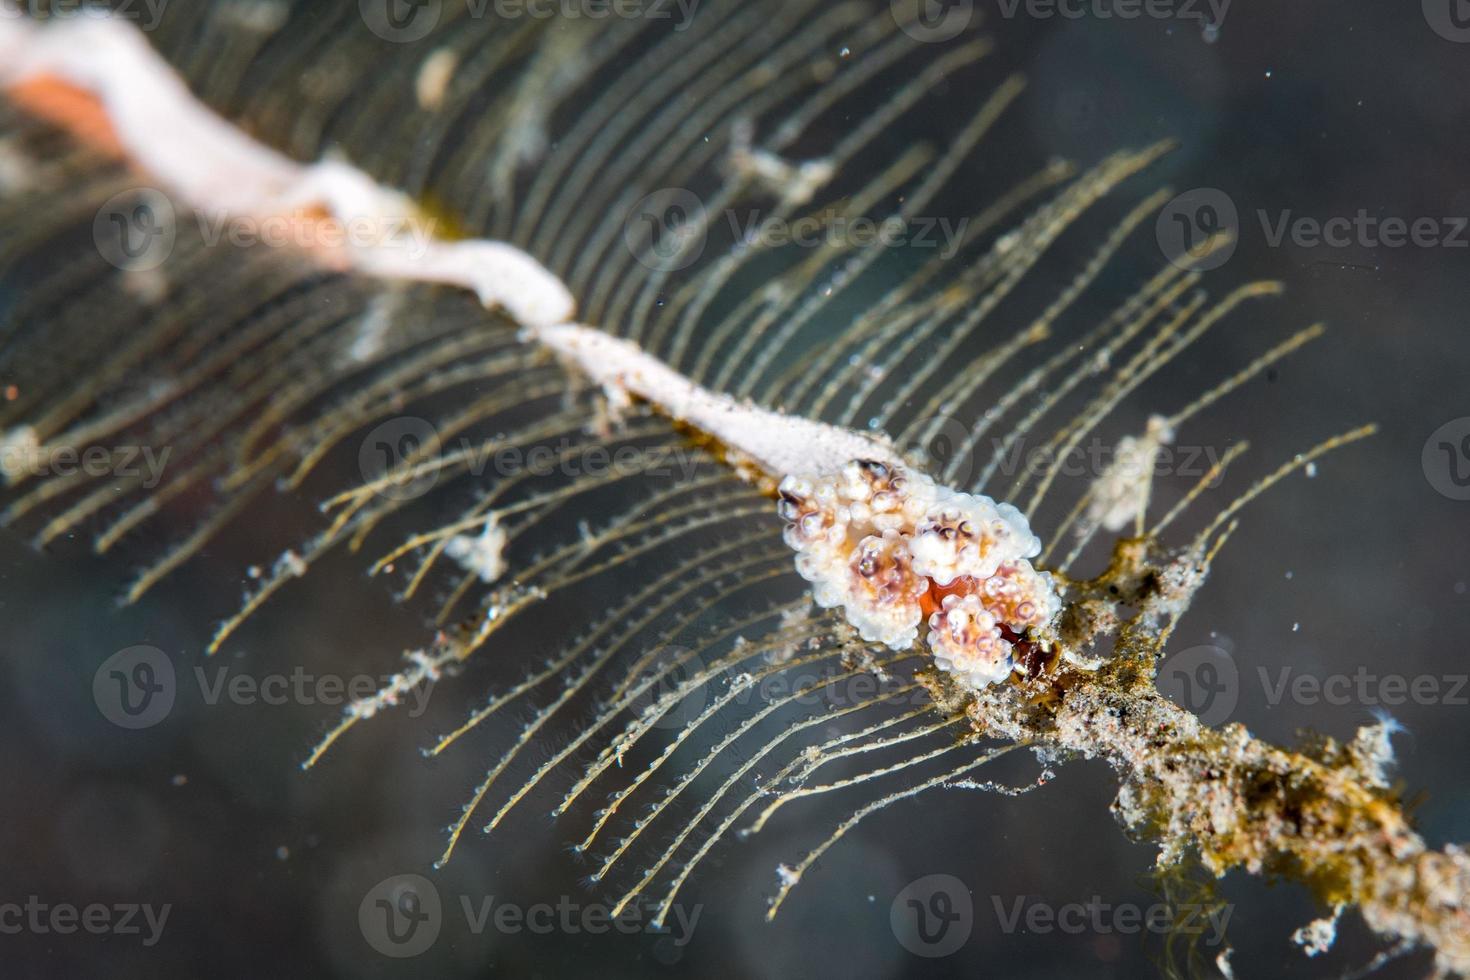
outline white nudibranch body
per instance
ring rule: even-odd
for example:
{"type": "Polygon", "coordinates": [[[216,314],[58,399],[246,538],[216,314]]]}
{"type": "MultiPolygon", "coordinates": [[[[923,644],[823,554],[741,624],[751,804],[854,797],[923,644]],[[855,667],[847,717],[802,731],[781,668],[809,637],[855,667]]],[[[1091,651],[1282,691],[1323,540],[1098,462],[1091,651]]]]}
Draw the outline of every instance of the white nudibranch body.
{"type": "Polygon", "coordinates": [[[854,460],[834,478],[787,477],[781,484],[781,516],[788,521],[784,539],[797,551],[797,571],[810,582],[818,605],[840,609],[865,640],[907,650],[923,637],[938,666],[973,690],[1005,680],[1014,669],[1016,645],[1051,622],[1061,606],[1051,575],[1036,570],[1028,560],[1040,552],[1040,544],[1023,515],[1011,505],[941,487],[921,473],[877,461],[854,460]]]}
{"type": "Polygon", "coordinates": [[[767,474],[778,476],[795,473],[835,477],[853,459],[871,459],[899,467],[902,457],[884,440],[844,428],[761,408],[702,387],[627,340],[614,337],[598,329],[576,324],[560,324],[547,327],[528,327],[524,335],[558,354],[584,375],[604,388],[615,401],[631,395],[644,399],[675,420],[689,424],[749,458],[767,474]]]}
{"type": "Polygon", "coordinates": [[[449,241],[436,237],[433,226],[405,193],[382,185],[348,161],[329,158],[307,164],[295,160],[259,142],[201,102],[129,19],[90,7],[73,17],[40,23],[20,15],[7,0],[0,0],[0,88],[50,76],[93,93],[103,106],[117,138],[130,157],[174,196],[173,207],[232,220],[263,221],[294,212],[320,211],[340,228],[322,241],[341,240],[346,265],[369,275],[459,286],[474,292],[486,308],[502,308],[521,324],[556,324],[573,318],[575,303],[567,287],[533,258],[509,244],[489,240],[449,241]]]}

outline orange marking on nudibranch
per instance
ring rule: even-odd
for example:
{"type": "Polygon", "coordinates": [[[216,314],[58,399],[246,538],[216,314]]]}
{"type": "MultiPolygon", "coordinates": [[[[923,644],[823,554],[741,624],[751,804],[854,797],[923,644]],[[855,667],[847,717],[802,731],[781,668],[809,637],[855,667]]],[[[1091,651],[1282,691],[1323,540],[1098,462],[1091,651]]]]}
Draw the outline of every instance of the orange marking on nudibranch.
{"type": "Polygon", "coordinates": [[[929,588],[920,599],[922,612],[925,619],[937,612],[942,608],[944,598],[951,595],[963,595],[976,592],[979,584],[973,577],[959,576],[949,586],[942,586],[930,579],[929,588]]]}
{"type": "Polygon", "coordinates": [[[88,147],[112,157],[123,158],[128,154],[100,99],[93,93],[53,75],[39,75],[5,88],[5,97],[19,108],[37,118],[51,123],[66,131],[88,147]]]}
{"type": "MultiPolygon", "coordinates": [[[[111,120],[103,102],[91,92],[53,75],[39,75],[3,89],[5,97],[16,106],[34,117],[56,126],[90,149],[120,160],[130,160],[130,156],[111,120]]],[[[348,236],[346,227],[323,206],[315,205],[266,217],[281,222],[281,237],[304,248],[329,268],[341,271],[351,268],[352,260],[346,247],[330,243],[344,242],[348,236]]]]}
{"type": "MultiPolygon", "coordinates": [[[[116,159],[127,160],[130,156],[101,100],[91,92],[53,75],[40,75],[4,88],[4,95],[14,105],[30,115],[56,126],[90,149],[116,159]]],[[[351,267],[351,258],[344,247],[329,246],[324,243],[344,241],[347,233],[342,224],[322,206],[311,206],[275,216],[283,224],[283,237],[304,247],[330,268],[344,270],[351,267]]]]}

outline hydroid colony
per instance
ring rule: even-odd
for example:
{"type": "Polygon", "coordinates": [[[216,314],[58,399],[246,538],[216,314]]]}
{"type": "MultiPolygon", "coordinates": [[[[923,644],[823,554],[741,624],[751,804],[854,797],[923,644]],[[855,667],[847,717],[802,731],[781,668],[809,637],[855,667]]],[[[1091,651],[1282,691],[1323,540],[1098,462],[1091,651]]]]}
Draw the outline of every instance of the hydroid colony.
{"type": "MultiPolygon", "coordinates": [[[[626,904],[652,900],[660,921],[712,851],[804,797],[846,790],[854,811],[811,852],[779,870],[772,917],[817,858],[867,816],[935,788],[1024,792],[978,778],[985,764],[1022,746],[1049,764],[1075,756],[1107,758],[1122,782],[1114,811],[1128,828],[1159,841],[1163,866],[1197,855],[1217,874],[1234,867],[1300,879],[1337,910],[1353,904],[1384,937],[1434,947],[1442,969],[1470,970],[1470,867],[1458,851],[1428,851],[1386,783],[1387,727],[1293,752],[1262,744],[1237,725],[1212,731],[1158,694],[1152,682],[1167,641],[1249,499],[1367,429],[1325,440],[1211,515],[1197,515],[1206,486],[1241,454],[1234,449],[1165,515],[1151,515],[1148,460],[1187,422],[1319,334],[1317,326],[1286,337],[1176,411],[1156,416],[1038,539],[1030,527],[1061,482],[1058,466],[998,483],[1004,448],[1039,437],[1058,461],[1215,326],[1281,289],[1255,282],[1211,302],[1192,268],[1163,262],[1102,318],[1081,302],[1167,198],[1163,189],[1127,201],[1086,260],[1027,317],[1013,311],[1058,241],[1100,211],[1169,147],[1124,150],[1080,170],[1056,161],[998,191],[963,227],[953,255],[895,264],[880,243],[832,236],[813,248],[776,244],[770,231],[806,215],[827,228],[858,215],[921,219],[976,158],[1023,83],[1003,78],[939,141],[884,139],[946,83],[983,74],[989,43],[967,34],[943,46],[914,40],[914,8],[788,0],[708,5],[676,32],[649,21],[500,19],[448,4],[422,39],[396,45],[374,34],[355,6],[198,4],[173,9],[149,38],[205,102],[278,151],[284,184],[325,173],[305,197],[266,195],[308,223],[392,218],[441,232],[415,256],[369,247],[336,254],[209,241],[204,223],[174,220],[166,262],[109,264],[92,242],[94,216],[150,178],[169,185],[173,209],[259,219],[262,198],[168,180],[172,157],[110,156],[57,128],[20,86],[3,109],[3,275],[15,296],[1,322],[8,521],[32,526],[41,545],[90,527],[98,553],[158,544],[158,527],[209,500],[185,537],[160,548],[129,590],[134,600],[175,573],[266,493],[310,485],[379,424],[413,414],[433,419],[426,439],[396,444],[385,469],[330,495],[318,534],[270,556],[241,609],[223,620],[209,651],[220,651],[267,601],[337,550],[377,552],[373,573],[398,576],[404,598],[442,589],[435,634],[378,694],[353,705],[310,755],[309,767],[351,750],[348,734],[422,683],[471,669],[531,621],[552,658],[490,698],[427,751],[454,752],[489,719],[531,706],[530,720],[490,764],[449,833],[446,861],[472,825],[488,830],[569,773],[555,812],[612,789],[576,840],[626,904]],[[172,448],[164,482],[53,471],[58,453],[127,444],[172,448]],[[550,446],[557,460],[632,449],[627,467],[484,470],[484,458],[550,446]],[[1096,534],[1128,528],[1103,572],[1085,579],[1073,569],[1096,534]],[[874,694],[839,708],[813,706],[822,693],[866,674],[883,681],[874,694]],[[736,209],[759,215],[749,234],[722,243],[719,216],[736,209]],[[957,443],[945,460],[910,451],[944,432],[957,443]],[[545,764],[528,765],[530,748],[556,734],[563,740],[545,764]],[[782,676],[810,677],[776,698],[752,695],[782,676]],[[669,188],[698,202],[670,223],[669,188]],[[582,598],[613,589],[614,602],[593,612],[582,598]],[[688,465],[679,473],[658,465],[673,448],[688,465]],[[844,758],[866,768],[831,777],[844,758]]],[[[103,73],[76,82],[104,97],[129,85],[103,73]]],[[[195,135],[216,149],[242,132],[204,124],[195,135]]]]}

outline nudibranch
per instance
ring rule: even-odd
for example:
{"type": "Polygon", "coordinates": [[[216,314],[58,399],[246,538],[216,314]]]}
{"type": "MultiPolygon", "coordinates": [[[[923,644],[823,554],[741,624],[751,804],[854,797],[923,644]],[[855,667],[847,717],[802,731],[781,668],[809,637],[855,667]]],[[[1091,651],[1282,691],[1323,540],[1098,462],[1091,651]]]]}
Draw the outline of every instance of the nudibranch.
{"type": "Polygon", "coordinates": [[[922,473],[871,460],[854,460],[834,480],[789,476],[780,485],[780,514],[787,522],[784,539],[797,552],[796,569],[811,584],[815,602],[826,608],[839,607],[864,639],[901,650],[914,646],[922,633],[936,664],[964,686],[975,690],[1008,678],[1016,664],[1015,649],[1022,637],[1035,635],[1049,624],[1061,607],[1051,576],[1030,564],[1042,547],[1021,513],[1011,505],[945,488],[922,473]]]}
{"type": "Polygon", "coordinates": [[[631,343],[586,326],[565,324],[547,328],[529,328],[526,335],[552,350],[618,400],[641,397],[667,415],[718,440],[738,470],[751,478],[776,480],[780,516],[786,521],[785,540],[796,553],[796,571],[811,584],[815,602],[825,608],[838,608],[864,640],[903,650],[925,642],[935,664],[964,688],[975,690],[1006,680],[1017,666],[1016,652],[1022,643],[1048,644],[1047,630],[1062,606],[1054,578],[1031,564],[1042,548],[1023,514],[1010,504],[946,488],[906,462],[885,439],[761,408],[701,387],[631,343]]]}
{"type": "MultiPolygon", "coordinates": [[[[415,250],[389,239],[362,243],[333,258],[364,274],[454,285],[474,291],[487,308],[501,308],[522,327],[524,340],[544,347],[605,392],[613,408],[635,397],[716,442],[736,472],[778,495],[787,540],[819,606],[838,609],[865,640],[903,650],[925,642],[937,667],[971,691],[1002,681],[1012,673],[1020,644],[1047,645],[1047,629],[1062,605],[1051,576],[1031,566],[1041,547],[1022,513],[1007,504],[945,488],[909,464],[885,438],[763,408],[704,388],[629,341],[577,322],[571,290],[533,257],[504,242],[428,240],[415,250]]],[[[371,220],[387,229],[417,214],[412,201],[341,159],[303,165],[257,142],[203,105],[131,24],[101,12],[65,22],[43,24],[19,18],[0,19],[0,85],[9,89],[46,79],[93,94],[111,130],[109,141],[184,203],[201,211],[241,220],[304,209],[336,222],[371,220]]],[[[481,539],[453,541],[455,556],[498,578],[503,532],[488,524],[481,539]]],[[[0,433],[0,441],[25,442],[33,432],[0,433]]]]}

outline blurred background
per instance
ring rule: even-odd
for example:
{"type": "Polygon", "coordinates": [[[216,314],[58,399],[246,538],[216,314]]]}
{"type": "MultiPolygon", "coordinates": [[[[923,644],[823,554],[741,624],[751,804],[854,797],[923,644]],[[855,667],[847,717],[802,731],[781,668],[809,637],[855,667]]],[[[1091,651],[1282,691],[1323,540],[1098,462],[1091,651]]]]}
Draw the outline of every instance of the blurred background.
{"type": "MultiPolygon", "coordinates": [[[[353,560],[339,556],[287,593],[216,659],[201,654],[216,621],[243,592],[260,534],[299,540],[316,527],[313,499],[279,498],[221,537],[202,560],[130,609],[115,604],[130,568],[93,559],[82,540],[35,552],[20,529],[0,532],[0,786],[0,902],[169,908],[156,938],[140,912],[140,935],[0,934],[0,962],[7,977],[281,976],[1127,977],[1157,975],[1174,943],[1134,924],[1162,899],[1148,844],[1130,842],[1107,810],[1116,784],[1102,763],[1069,763],[1047,787],[1016,799],[957,792],[925,796],[870,819],[822,858],[771,925],[762,919],[780,861],[793,862],[852,808],[829,796],[793,807],[781,827],[725,847],[683,894],[688,926],[628,935],[478,924],[464,909],[564,904],[579,913],[610,899],[565,846],[570,836],[534,805],[493,838],[472,834],[447,870],[430,871],[448,824],[492,757],[467,751],[429,762],[414,749],[461,719],[479,691],[435,692],[422,719],[399,712],[360,729],[329,763],[306,775],[297,766],[339,711],[319,695],[266,704],[213,694],[233,678],[383,676],[401,650],[423,643],[423,608],[402,607],[353,560]],[[438,939],[420,956],[396,961],[376,951],[358,915],[379,884],[406,873],[428,876],[443,903],[438,939]],[[129,731],[99,712],[93,681],[108,658],[139,644],[163,650],[177,679],[175,703],[155,725],[129,731]],[[900,922],[914,894],[964,942],[918,943],[900,922]]],[[[1121,414],[1110,436],[1139,431],[1150,409],[1174,409],[1293,329],[1324,321],[1329,334],[1182,431],[1178,445],[1218,453],[1248,435],[1257,474],[1337,432],[1375,421],[1382,431],[1284,483],[1252,506],[1176,636],[1163,682],[1213,722],[1235,721],[1278,743],[1308,729],[1345,739],[1384,709],[1400,722],[1398,776],[1431,845],[1470,840],[1470,657],[1470,397],[1470,188],[1470,8],[1460,0],[1391,5],[1365,0],[1302,0],[1286,5],[975,2],[933,6],[996,38],[993,71],[1021,70],[1029,87],[960,182],[980,200],[1054,156],[1091,162],[1116,149],[1174,136],[1180,147],[1149,174],[1189,197],[1115,274],[1120,282],[1157,264],[1176,216],[1199,221],[1198,202],[1228,203],[1240,243],[1212,276],[1217,292],[1257,276],[1283,280],[1287,296],[1235,318],[1149,388],[1149,401],[1121,414]],[[1336,218],[1337,239],[1312,231],[1336,218]]],[[[1324,977],[1352,974],[1381,949],[1349,914],[1333,952],[1310,960],[1290,945],[1289,932],[1321,914],[1300,888],[1231,875],[1223,884],[1235,976],[1324,977]]],[[[934,115],[983,97],[960,78],[924,105],[934,115]]],[[[1380,969],[1383,977],[1425,975],[1429,958],[1416,952],[1380,969]]],[[[1197,966],[1208,976],[1224,943],[1203,923],[1197,966]]],[[[1179,498],[1187,478],[1160,487],[1161,507],[1179,498]]],[[[1034,770],[1017,758],[1000,774],[1023,780],[1034,770]]]]}

